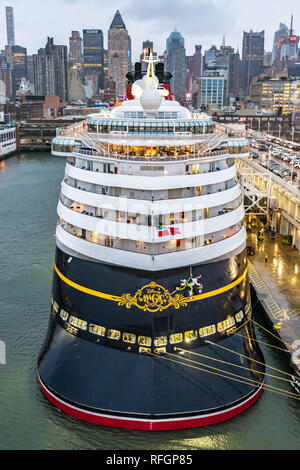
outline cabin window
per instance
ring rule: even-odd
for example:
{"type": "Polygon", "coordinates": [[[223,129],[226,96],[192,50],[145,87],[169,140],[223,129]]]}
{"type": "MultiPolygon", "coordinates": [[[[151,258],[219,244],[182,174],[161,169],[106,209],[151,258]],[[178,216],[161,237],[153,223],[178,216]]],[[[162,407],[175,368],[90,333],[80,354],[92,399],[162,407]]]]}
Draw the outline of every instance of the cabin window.
{"type": "Polygon", "coordinates": [[[61,309],[60,314],[61,319],[64,321],[66,321],[68,319],[69,315],[65,310],[61,309]]]}
{"type": "Polygon", "coordinates": [[[167,345],[167,337],[165,336],[159,336],[161,337],[156,337],[154,340],[154,345],[157,346],[163,346],[167,345]]]}
{"type": "Polygon", "coordinates": [[[105,336],[106,329],[104,327],[97,325],[93,324],[89,324],[89,332],[100,336],[105,336]]]}
{"type": "Polygon", "coordinates": [[[200,337],[205,337],[213,334],[216,333],[216,327],[215,325],[212,325],[202,328],[199,329],[199,333],[200,337]]]}
{"type": "Polygon", "coordinates": [[[87,322],[83,320],[73,316],[70,316],[69,321],[70,324],[74,326],[75,326],[80,329],[87,330],[87,322]]]}
{"type": "Polygon", "coordinates": [[[235,325],[235,321],[233,317],[230,317],[225,320],[217,324],[217,328],[218,332],[221,332],[235,325]]]}
{"type": "Polygon", "coordinates": [[[157,354],[164,354],[166,353],[166,349],[165,347],[162,347],[154,349],[154,353],[157,354]]]}
{"type": "Polygon", "coordinates": [[[139,353],[144,354],[146,354],[151,353],[151,349],[150,348],[140,347],[139,349],[139,353]]]}
{"type": "Polygon", "coordinates": [[[56,313],[58,313],[59,309],[59,305],[58,304],[54,299],[52,296],[51,301],[52,299],[53,308],[56,313]]]}
{"type": "Polygon", "coordinates": [[[66,325],[66,330],[70,333],[74,335],[77,335],[78,331],[78,329],[74,327],[69,324],[66,325]]]}
{"type": "Polygon", "coordinates": [[[184,336],[185,340],[185,342],[189,342],[194,340],[197,339],[197,331],[195,330],[191,330],[193,331],[189,331],[185,332],[184,336]]]}
{"type": "Polygon", "coordinates": [[[170,344],[174,344],[181,343],[183,340],[183,334],[181,333],[177,333],[170,336],[170,344]]]}
{"type": "Polygon", "coordinates": [[[151,337],[149,337],[139,336],[138,339],[138,344],[142,346],[151,346],[152,342],[152,341],[151,337]]]}
{"type": "Polygon", "coordinates": [[[239,322],[242,320],[244,315],[243,316],[243,311],[239,311],[235,316],[236,321],[239,322]]]}
{"type": "Polygon", "coordinates": [[[134,344],[136,341],[136,335],[129,333],[123,333],[123,341],[126,342],[134,344]]]}
{"type": "Polygon", "coordinates": [[[119,340],[121,338],[121,334],[120,331],[111,329],[110,331],[109,329],[107,334],[108,338],[115,340],[119,340]]]}

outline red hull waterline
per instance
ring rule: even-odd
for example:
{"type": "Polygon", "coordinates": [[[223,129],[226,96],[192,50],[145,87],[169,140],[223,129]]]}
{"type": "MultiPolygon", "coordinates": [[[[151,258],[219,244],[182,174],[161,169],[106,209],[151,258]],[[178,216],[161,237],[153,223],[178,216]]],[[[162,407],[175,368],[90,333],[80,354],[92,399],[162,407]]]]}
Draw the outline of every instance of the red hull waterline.
{"type": "Polygon", "coordinates": [[[42,391],[49,401],[55,406],[67,414],[75,418],[95,424],[100,425],[127,429],[149,431],[155,431],[174,430],[199,427],[206,426],[226,421],[240,414],[246,410],[256,402],[263,390],[263,383],[253,395],[240,404],[223,411],[199,416],[184,418],[177,418],[157,420],[132,419],[128,418],[112,416],[87,411],[71,405],[58,398],[48,390],[38,376],[38,381],[42,391]]]}

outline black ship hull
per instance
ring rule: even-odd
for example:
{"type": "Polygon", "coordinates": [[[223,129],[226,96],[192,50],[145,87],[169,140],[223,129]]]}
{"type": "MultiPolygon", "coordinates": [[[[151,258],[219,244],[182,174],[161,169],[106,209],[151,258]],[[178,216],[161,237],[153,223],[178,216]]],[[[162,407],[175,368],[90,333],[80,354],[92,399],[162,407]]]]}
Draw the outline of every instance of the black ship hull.
{"type": "Polygon", "coordinates": [[[208,425],[227,420],[246,410],[256,401],[263,389],[264,371],[264,359],[256,342],[251,321],[250,294],[245,253],[223,261],[193,267],[193,276],[201,275],[202,290],[176,290],[181,280],[190,277],[190,267],[157,272],[139,271],[97,263],[72,256],[57,248],[53,285],[53,304],[47,335],[39,357],[38,378],[42,391],[53,404],[73,417],[101,425],[144,430],[157,430],[178,429],[208,425]],[[236,319],[234,327],[225,330],[218,326],[232,315],[236,319]],[[89,325],[102,325],[106,334],[93,334],[89,325]],[[151,343],[143,347],[141,341],[143,337],[151,338],[151,343]],[[74,327],[71,316],[83,321],[74,327]],[[213,325],[209,335],[205,335],[206,328],[213,325]],[[120,336],[111,337],[111,331],[119,332],[120,336]],[[171,341],[180,331],[183,336],[175,338],[177,342],[171,341]],[[191,332],[191,336],[186,337],[184,332],[191,332]],[[129,343],[127,333],[131,334],[129,343]]]}

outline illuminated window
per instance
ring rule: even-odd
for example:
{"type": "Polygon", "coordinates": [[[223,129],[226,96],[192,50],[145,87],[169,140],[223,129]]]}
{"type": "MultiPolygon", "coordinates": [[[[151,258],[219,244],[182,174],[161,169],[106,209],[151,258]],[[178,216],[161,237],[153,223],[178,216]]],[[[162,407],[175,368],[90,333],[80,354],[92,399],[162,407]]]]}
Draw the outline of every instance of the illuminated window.
{"type": "Polygon", "coordinates": [[[216,333],[216,327],[215,325],[212,325],[199,329],[199,333],[200,337],[205,337],[213,334],[216,333]]]}
{"type": "Polygon", "coordinates": [[[162,336],[160,337],[156,337],[154,340],[154,345],[157,346],[163,346],[167,345],[167,338],[166,336],[162,336]]]}
{"type": "Polygon", "coordinates": [[[66,325],[66,330],[72,334],[77,335],[78,331],[78,329],[74,327],[69,324],[66,325]]]}
{"type": "Polygon", "coordinates": [[[189,342],[194,340],[197,339],[197,331],[195,330],[191,330],[193,331],[188,331],[184,333],[185,342],[189,342]]]}
{"type": "Polygon", "coordinates": [[[68,319],[69,315],[65,310],[61,309],[60,314],[61,319],[65,321],[68,319]]]}
{"type": "Polygon", "coordinates": [[[54,299],[55,298],[51,297],[52,305],[53,303],[53,308],[56,313],[58,313],[59,309],[59,305],[58,304],[54,299]]]}
{"type": "Polygon", "coordinates": [[[199,174],[200,170],[200,166],[199,164],[195,164],[193,165],[192,166],[192,174],[199,174]]]}
{"type": "Polygon", "coordinates": [[[129,333],[123,333],[123,341],[126,342],[134,344],[136,341],[136,335],[129,333]]]}
{"type": "Polygon", "coordinates": [[[224,331],[225,330],[235,325],[235,321],[233,317],[230,317],[225,320],[221,322],[218,323],[217,328],[218,332],[224,331]]]}
{"type": "Polygon", "coordinates": [[[89,324],[89,332],[100,336],[105,336],[106,329],[104,327],[97,325],[93,324],[89,324]]]}
{"type": "Polygon", "coordinates": [[[144,354],[142,353],[146,354],[151,353],[151,349],[150,348],[140,347],[139,349],[139,353],[144,354]]]}
{"type": "Polygon", "coordinates": [[[108,338],[115,340],[119,340],[121,336],[121,335],[120,331],[111,329],[112,330],[108,330],[107,337],[108,335],[108,338]]]}
{"type": "Polygon", "coordinates": [[[151,346],[152,342],[152,341],[151,337],[149,337],[139,336],[138,339],[138,344],[142,346],[151,346]]]}
{"type": "Polygon", "coordinates": [[[154,349],[154,353],[157,354],[164,354],[166,353],[166,349],[165,347],[162,347],[154,349]]]}
{"type": "Polygon", "coordinates": [[[179,343],[183,341],[183,334],[181,333],[177,333],[170,336],[170,344],[175,344],[179,343]]]}
{"type": "Polygon", "coordinates": [[[75,326],[80,329],[87,330],[87,322],[83,320],[73,316],[70,316],[69,321],[70,324],[74,326],[75,326]]]}
{"type": "Polygon", "coordinates": [[[237,322],[240,322],[243,318],[243,311],[239,311],[235,316],[237,322]]]}

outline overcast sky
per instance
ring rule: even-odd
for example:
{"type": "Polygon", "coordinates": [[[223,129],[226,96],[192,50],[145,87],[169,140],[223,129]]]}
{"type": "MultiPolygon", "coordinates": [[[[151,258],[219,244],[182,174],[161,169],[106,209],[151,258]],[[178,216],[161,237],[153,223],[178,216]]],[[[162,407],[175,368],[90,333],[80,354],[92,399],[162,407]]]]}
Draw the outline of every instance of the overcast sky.
{"type": "Polygon", "coordinates": [[[154,51],[162,54],[166,47],[166,39],[175,28],[179,30],[185,39],[186,52],[188,56],[193,54],[195,44],[202,44],[204,51],[214,44],[219,47],[225,34],[226,45],[242,49],[242,36],[243,30],[265,31],[265,51],[272,50],[274,32],[278,27],[280,22],[285,22],[289,27],[291,14],[294,13],[294,29],[300,36],[300,0],[294,0],[286,3],[282,0],[99,0],[8,0],[8,3],[1,0],[0,7],[0,47],[4,48],[6,40],[5,6],[14,6],[16,44],[27,47],[28,54],[36,53],[37,49],[45,46],[47,36],[54,37],[55,43],[68,45],[68,40],[71,30],[80,30],[88,28],[102,29],[104,34],[104,44],[107,48],[107,32],[116,10],[119,9],[132,40],[133,61],[137,60],[142,48],[142,42],[147,39],[154,41],[154,51]]]}

